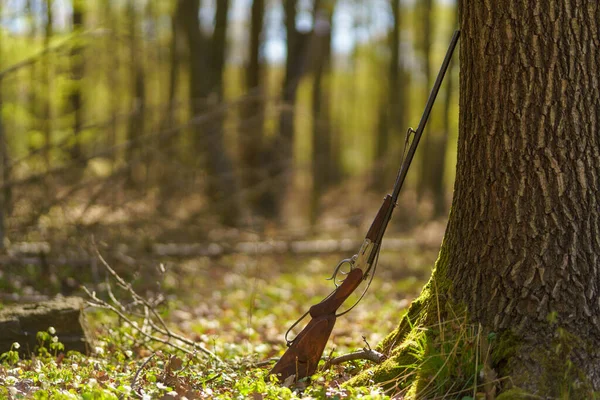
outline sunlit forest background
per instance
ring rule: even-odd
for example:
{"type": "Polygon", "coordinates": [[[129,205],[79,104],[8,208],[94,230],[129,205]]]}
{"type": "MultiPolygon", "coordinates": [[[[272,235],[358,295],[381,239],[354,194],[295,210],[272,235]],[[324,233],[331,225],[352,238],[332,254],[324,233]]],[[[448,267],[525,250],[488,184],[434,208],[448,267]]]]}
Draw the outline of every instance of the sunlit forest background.
{"type": "MultiPolygon", "coordinates": [[[[0,24],[0,236],[11,263],[30,255],[23,264],[68,265],[87,264],[91,242],[131,262],[163,256],[214,256],[245,251],[244,244],[260,243],[263,253],[301,252],[294,241],[311,239],[306,253],[343,249],[342,238],[361,240],[386,193],[390,192],[399,166],[407,129],[416,126],[456,22],[455,4],[447,1],[353,0],[0,0],[0,24]]],[[[439,241],[449,207],[454,173],[457,120],[458,57],[444,82],[388,233],[388,237],[426,236],[428,223],[437,221],[435,237],[439,241]]],[[[58,289],[69,290],[68,283],[58,280],[58,289]]]]}

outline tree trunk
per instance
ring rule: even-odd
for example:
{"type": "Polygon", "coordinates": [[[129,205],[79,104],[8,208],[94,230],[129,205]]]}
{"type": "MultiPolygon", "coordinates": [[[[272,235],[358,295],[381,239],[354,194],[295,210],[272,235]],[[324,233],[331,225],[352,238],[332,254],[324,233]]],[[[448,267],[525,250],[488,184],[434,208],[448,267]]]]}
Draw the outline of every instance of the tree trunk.
{"type": "Polygon", "coordinates": [[[128,120],[129,124],[128,128],[127,139],[132,144],[127,147],[126,161],[129,165],[128,177],[128,183],[134,185],[141,180],[143,164],[140,159],[144,144],[139,141],[139,137],[144,136],[146,95],[145,86],[145,76],[143,64],[143,50],[139,43],[138,37],[139,33],[138,22],[138,17],[134,0],[129,0],[127,7],[130,33],[129,38],[130,64],[131,104],[130,113],[128,120]]]}
{"type": "Polygon", "coordinates": [[[229,8],[229,0],[221,0],[217,2],[215,17],[214,29],[211,46],[212,58],[212,78],[213,90],[219,102],[223,100],[224,88],[223,78],[225,69],[227,42],[227,19],[229,8]]]}
{"type": "Polygon", "coordinates": [[[600,391],[600,180],[599,90],[600,40],[600,8],[596,0],[566,1],[549,5],[539,0],[509,2],[462,2],[460,25],[462,30],[458,156],[454,197],[448,226],[433,276],[394,332],[380,346],[391,355],[387,362],[353,381],[365,383],[369,378],[379,382],[405,383],[394,388],[414,394],[437,387],[434,380],[441,375],[426,370],[427,361],[415,349],[426,342],[428,351],[443,329],[458,325],[456,316],[463,307],[469,323],[474,323],[476,335],[471,335],[470,346],[490,344],[490,354],[481,371],[471,375],[470,394],[474,394],[473,377],[481,385],[476,391],[483,391],[487,383],[506,393],[504,399],[525,398],[525,391],[544,398],[593,398],[593,391],[600,391]],[[407,361],[419,364],[411,379],[407,378],[407,361]]]}
{"type": "Polygon", "coordinates": [[[262,166],[264,153],[264,106],[265,100],[262,79],[262,70],[259,56],[265,8],[265,0],[254,0],[252,3],[250,25],[249,57],[246,68],[246,90],[249,95],[242,108],[242,122],[240,126],[240,156],[242,167],[242,182],[247,192],[246,199],[251,210],[263,215],[269,215],[269,210],[264,208],[264,203],[262,199],[266,192],[260,184],[267,179],[262,166]]]}
{"type": "MultiPolygon", "coordinates": [[[[11,197],[11,189],[9,184],[10,178],[10,163],[8,159],[8,146],[4,129],[3,118],[0,113],[0,177],[2,185],[6,185],[4,190],[0,191],[0,251],[2,251],[6,248],[4,244],[7,237],[6,226],[6,220],[9,212],[11,197]]],[[[2,93],[3,87],[3,78],[0,76],[0,110],[3,105],[3,97],[2,93]]],[[[0,55],[2,52],[0,46],[0,55]]]]}
{"type": "Polygon", "coordinates": [[[376,152],[376,162],[375,175],[373,181],[375,187],[379,190],[386,190],[393,181],[396,171],[392,166],[396,165],[391,160],[399,160],[400,156],[393,143],[392,137],[404,132],[407,128],[404,92],[405,86],[403,69],[400,62],[400,38],[401,27],[400,0],[391,0],[393,24],[388,40],[390,55],[387,85],[383,92],[379,113],[378,132],[376,152]]]}
{"type": "MultiPolygon", "coordinates": [[[[180,32],[178,25],[182,17],[178,13],[178,9],[176,8],[171,19],[171,39],[169,47],[169,74],[168,93],[166,114],[163,121],[161,129],[165,130],[171,127],[175,126],[176,121],[174,113],[175,113],[177,90],[179,83],[180,56],[179,52],[180,32]]],[[[161,139],[160,143],[162,149],[168,145],[169,139],[161,139]]]]}
{"type": "Polygon", "coordinates": [[[296,93],[299,82],[300,70],[301,66],[298,64],[300,49],[300,35],[296,28],[296,24],[297,4],[296,0],[284,0],[285,19],[285,23],[287,46],[286,65],[285,78],[283,84],[283,96],[284,108],[281,113],[280,120],[280,132],[281,140],[280,147],[282,159],[286,164],[280,165],[287,169],[293,153],[294,129],[294,109],[296,102],[296,93]]]}
{"type": "MultiPolygon", "coordinates": [[[[42,146],[37,137],[40,129],[39,122],[40,112],[39,95],[38,88],[39,86],[37,82],[38,78],[38,63],[34,62],[28,66],[29,72],[29,88],[27,94],[27,105],[26,107],[29,111],[30,117],[28,121],[29,151],[33,152],[42,146]]],[[[32,46],[35,46],[37,41],[37,15],[33,8],[32,0],[27,0],[25,7],[26,19],[29,26],[28,39],[32,46]]]]}
{"type": "MultiPolygon", "coordinates": [[[[457,62],[451,60],[445,79],[444,101],[442,114],[443,124],[442,128],[439,132],[433,139],[433,146],[429,149],[432,156],[432,171],[431,175],[433,208],[433,217],[441,217],[447,215],[448,210],[446,202],[446,187],[444,179],[448,146],[448,139],[450,132],[450,113],[453,99],[452,98],[454,87],[454,68],[457,62]]],[[[456,23],[453,18],[453,25],[456,23]]]]}
{"type": "Polygon", "coordinates": [[[331,150],[332,146],[332,129],[330,119],[330,107],[329,94],[331,86],[329,76],[331,69],[331,30],[334,2],[330,4],[321,4],[322,2],[316,1],[313,13],[314,19],[313,40],[319,42],[311,52],[318,50],[310,57],[315,59],[312,98],[313,127],[312,132],[312,187],[310,213],[311,224],[316,224],[319,214],[319,202],[326,189],[332,182],[331,150]]]}
{"type": "MultiPolygon", "coordinates": [[[[5,240],[8,236],[6,230],[6,218],[11,214],[12,192],[11,186],[9,184],[11,177],[11,172],[8,147],[4,126],[3,116],[0,112],[0,182],[4,185],[4,189],[0,191],[0,251],[5,250],[5,240]]],[[[3,76],[0,76],[0,110],[2,110],[3,104],[3,89],[4,83],[3,76]]],[[[0,37],[0,60],[2,57],[4,44],[0,37]]],[[[0,0],[0,15],[3,11],[4,7],[4,1],[0,0]]]]}
{"type": "MultiPolygon", "coordinates": [[[[117,18],[113,11],[113,6],[112,1],[106,0],[103,5],[103,11],[109,33],[106,35],[104,51],[109,55],[105,58],[105,67],[107,84],[112,88],[115,95],[114,101],[111,101],[109,106],[110,114],[110,123],[106,133],[106,148],[113,148],[117,145],[118,139],[118,125],[119,99],[120,97],[118,92],[119,82],[118,72],[120,67],[119,51],[118,28],[117,18]]],[[[116,162],[118,158],[118,151],[113,151],[107,156],[111,159],[112,167],[116,169],[116,162]]]]}
{"type": "MultiPolygon", "coordinates": [[[[433,0],[424,0],[421,4],[421,14],[422,26],[420,30],[422,35],[420,44],[423,60],[423,73],[425,76],[425,91],[429,92],[431,89],[431,50],[433,38],[433,22],[432,18],[433,6],[433,0]]],[[[431,164],[433,159],[431,151],[432,146],[431,129],[427,126],[424,133],[421,148],[421,160],[420,177],[418,183],[418,195],[420,199],[432,189],[431,178],[432,171],[431,164]]]]}
{"type": "Polygon", "coordinates": [[[45,4],[46,10],[46,19],[44,37],[44,48],[47,52],[44,56],[43,79],[43,87],[45,90],[45,95],[42,119],[43,117],[44,147],[44,158],[47,169],[50,169],[51,159],[52,131],[52,109],[51,105],[53,89],[51,82],[53,73],[52,68],[50,50],[49,52],[50,42],[53,35],[53,12],[52,8],[53,4],[53,0],[46,0],[45,4]]]}
{"type": "MultiPolygon", "coordinates": [[[[212,59],[206,55],[217,57],[224,57],[224,52],[215,50],[215,46],[225,46],[226,29],[222,25],[227,23],[228,2],[217,2],[217,6],[214,35],[210,40],[203,36],[198,18],[199,8],[199,0],[180,0],[177,12],[181,15],[189,52],[190,106],[193,117],[197,117],[207,112],[207,101],[210,94],[215,93],[218,97],[222,90],[222,78],[224,59],[212,59]],[[213,80],[218,79],[215,87],[213,80]],[[219,74],[219,78],[214,77],[219,74]]],[[[198,154],[203,160],[203,164],[207,177],[207,195],[219,213],[223,223],[232,224],[236,222],[239,210],[237,206],[237,186],[233,172],[233,167],[225,146],[220,116],[212,123],[201,126],[194,125],[193,134],[198,154]]]]}
{"type": "Polygon", "coordinates": [[[268,217],[277,217],[281,213],[282,202],[285,197],[287,182],[291,182],[290,173],[293,167],[294,121],[294,117],[297,89],[302,72],[301,58],[303,37],[296,28],[297,0],[283,0],[284,7],[287,51],[285,67],[285,77],[282,84],[282,105],[279,117],[279,130],[278,135],[269,148],[267,164],[268,169],[269,189],[263,199],[269,212],[268,217]]]}
{"type": "MultiPolygon", "coordinates": [[[[72,85],[69,96],[70,113],[73,117],[73,143],[71,149],[71,159],[75,161],[81,161],[82,157],[82,145],[80,141],[80,135],[83,125],[82,96],[82,87],[84,70],[83,51],[82,45],[78,43],[79,39],[77,38],[71,50],[70,56],[72,85]]],[[[78,35],[83,34],[83,21],[84,5],[86,3],[82,0],[73,0],[72,22],[73,26],[73,34],[78,35]]]]}
{"type": "MultiPolygon", "coordinates": [[[[173,135],[168,133],[171,128],[177,125],[178,121],[176,111],[176,107],[177,95],[180,77],[180,50],[181,34],[179,8],[176,7],[171,18],[171,38],[169,46],[169,72],[167,102],[167,109],[160,125],[161,133],[157,142],[158,150],[162,160],[167,160],[179,157],[176,144],[179,139],[179,135],[173,135]]],[[[161,166],[156,172],[158,181],[160,185],[161,200],[160,207],[163,208],[172,196],[174,187],[172,177],[173,172],[168,162],[163,161],[161,166]]]]}

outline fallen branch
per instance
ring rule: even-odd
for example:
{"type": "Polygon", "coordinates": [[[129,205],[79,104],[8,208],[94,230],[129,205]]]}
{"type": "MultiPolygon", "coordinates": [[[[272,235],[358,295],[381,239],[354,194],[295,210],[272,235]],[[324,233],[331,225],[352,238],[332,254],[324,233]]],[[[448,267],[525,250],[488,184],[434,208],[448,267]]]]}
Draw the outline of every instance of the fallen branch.
{"type": "Polygon", "coordinates": [[[387,357],[383,354],[371,349],[364,348],[362,350],[347,354],[336,357],[327,361],[323,367],[324,370],[329,368],[333,365],[335,365],[350,361],[357,360],[368,360],[373,362],[379,364],[384,361],[387,357]]]}

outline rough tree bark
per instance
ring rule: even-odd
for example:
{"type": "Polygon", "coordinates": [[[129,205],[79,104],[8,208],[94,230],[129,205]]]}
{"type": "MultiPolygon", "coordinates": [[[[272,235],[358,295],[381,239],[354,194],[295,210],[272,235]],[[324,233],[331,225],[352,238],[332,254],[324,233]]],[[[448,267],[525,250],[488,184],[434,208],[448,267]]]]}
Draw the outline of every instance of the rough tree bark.
{"type": "MultiPolygon", "coordinates": [[[[525,398],[524,391],[546,398],[592,398],[592,391],[600,390],[600,145],[599,123],[600,7],[596,0],[568,0],[548,3],[542,0],[516,0],[511,2],[461,1],[461,41],[460,106],[457,172],[452,209],[438,261],[430,281],[396,329],[380,346],[391,355],[386,363],[358,377],[353,383],[390,382],[406,373],[407,358],[414,361],[407,338],[433,335],[433,329],[415,329],[451,319],[448,310],[463,307],[469,321],[481,327],[484,337],[493,332],[491,366],[500,380],[497,387],[505,393],[504,398],[525,398]]],[[[416,393],[426,378],[424,371],[417,371],[412,384],[416,393]]]]}

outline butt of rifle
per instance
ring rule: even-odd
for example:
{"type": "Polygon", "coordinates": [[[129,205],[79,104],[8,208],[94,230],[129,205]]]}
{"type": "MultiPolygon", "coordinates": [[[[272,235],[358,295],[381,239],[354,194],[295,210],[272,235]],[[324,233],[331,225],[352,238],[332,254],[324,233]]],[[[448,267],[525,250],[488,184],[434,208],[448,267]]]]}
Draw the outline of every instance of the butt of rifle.
{"type": "Polygon", "coordinates": [[[320,360],[336,321],[335,314],[328,314],[313,318],[303,330],[298,335],[284,354],[268,374],[271,375],[276,375],[281,382],[283,382],[294,374],[294,380],[298,380],[313,375],[316,371],[320,360]]]}

